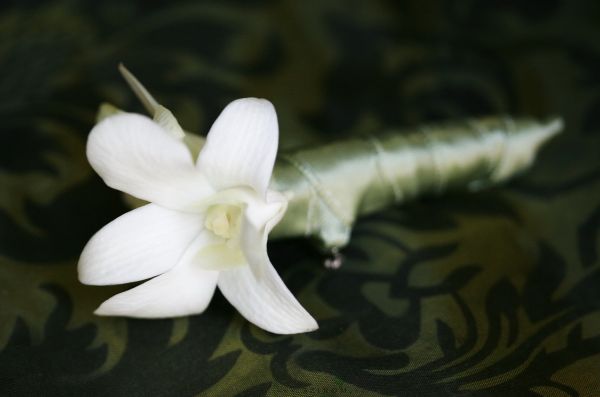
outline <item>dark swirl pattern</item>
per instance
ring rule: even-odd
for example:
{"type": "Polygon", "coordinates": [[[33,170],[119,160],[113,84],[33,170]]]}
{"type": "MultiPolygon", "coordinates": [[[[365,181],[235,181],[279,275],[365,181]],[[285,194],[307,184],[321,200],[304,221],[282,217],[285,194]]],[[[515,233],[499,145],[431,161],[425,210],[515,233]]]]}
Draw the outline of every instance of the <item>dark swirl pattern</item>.
{"type": "Polygon", "coordinates": [[[600,117],[600,50],[599,3],[592,1],[340,1],[123,2],[114,0],[95,2],[57,0],[52,2],[4,2],[0,4],[0,351],[0,394],[8,396],[198,396],[351,396],[600,396],[600,117]],[[100,302],[120,289],[85,287],[76,281],[76,262],[83,245],[97,229],[127,210],[118,192],[108,189],[87,165],[84,148],[98,105],[105,100],[126,109],[143,111],[116,72],[122,60],[190,131],[205,132],[227,101],[246,96],[268,97],[278,109],[282,149],[444,119],[505,113],[539,117],[561,115],[567,131],[546,146],[529,172],[503,186],[473,194],[450,192],[389,209],[360,220],[344,252],[345,264],[336,272],[322,268],[323,257],[311,242],[299,239],[270,242],[270,255],[288,286],[321,325],[315,333],[290,336],[271,335],[244,321],[218,293],[203,316],[157,321],[100,318],[91,314],[100,302]]]}

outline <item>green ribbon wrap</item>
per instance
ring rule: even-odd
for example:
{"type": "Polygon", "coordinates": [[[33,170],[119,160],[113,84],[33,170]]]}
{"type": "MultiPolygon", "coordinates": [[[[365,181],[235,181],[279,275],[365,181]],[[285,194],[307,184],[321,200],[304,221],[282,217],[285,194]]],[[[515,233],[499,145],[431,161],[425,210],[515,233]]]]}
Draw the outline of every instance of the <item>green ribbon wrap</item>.
{"type": "Polygon", "coordinates": [[[284,192],[290,192],[288,209],[283,219],[271,233],[271,237],[313,236],[318,238],[326,248],[342,247],[348,243],[353,223],[359,217],[426,194],[440,194],[449,189],[461,189],[476,190],[499,183],[524,170],[532,163],[539,147],[562,129],[562,122],[557,119],[543,124],[534,120],[491,117],[425,126],[415,131],[405,130],[393,131],[377,136],[345,140],[304,150],[298,150],[279,155],[270,188],[284,192]]]}

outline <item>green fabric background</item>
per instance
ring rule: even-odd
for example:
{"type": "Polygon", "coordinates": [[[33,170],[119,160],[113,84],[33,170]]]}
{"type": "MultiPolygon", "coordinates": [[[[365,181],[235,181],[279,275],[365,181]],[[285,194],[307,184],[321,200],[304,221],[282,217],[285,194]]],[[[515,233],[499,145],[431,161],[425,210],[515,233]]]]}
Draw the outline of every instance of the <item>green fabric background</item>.
{"type": "Polygon", "coordinates": [[[56,0],[0,2],[0,395],[123,396],[284,396],[376,396],[600,396],[600,114],[600,3],[593,1],[419,1],[149,2],[56,0]],[[269,97],[279,113],[282,149],[426,122],[491,114],[564,117],[567,131],[545,147],[532,170],[502,187],[475,194],[452,193],[395,207],[358,221],[340,271],[324,270],[320,253],[305,239],[270,242],[270,256],[289,287],[320,324],[318,332],[293,336],[275,336],[247,323],[218,292],[206,313],[188,318],[154,321],[96,317],[91,314],[101,301],[126,287],[89,287],[77,283],[76,262],[83,245],[96,230],[127,210],[119,193],[104,186],[86,162],[84,144],[100,102],[108,101],[125,109],[143,111],[115,70],[122,60],[179,119],[185,129],[204,133],[226,103],[241,96],[269,97]]]}

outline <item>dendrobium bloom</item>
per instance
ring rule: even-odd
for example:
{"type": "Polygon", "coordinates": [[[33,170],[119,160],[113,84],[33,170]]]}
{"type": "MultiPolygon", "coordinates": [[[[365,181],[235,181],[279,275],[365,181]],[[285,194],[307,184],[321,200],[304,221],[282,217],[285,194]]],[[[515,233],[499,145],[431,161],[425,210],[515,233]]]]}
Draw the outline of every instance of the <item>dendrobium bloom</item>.
{"type": "Polygon", "coordinates": [[[90,163],[107,185],[150,203],[127,213],[110,223],[93,236],[83,250],[78,267],[80,281],[86,284],[103,285],[127,283],[152,278],[144,283],[107,300],[96,310],[96,314],[151,318],[161,318],[189,315],[204,312],[217,286],[233,306],[247,319],[258,326],[273,333],[288,334],[312,331],[319,327],[286,287],[269,260],[266,247],[268,233],[281,219],[287,207],[287,200],[283,194],[268,189],[278,145],[278,126],[276,112],[269,100],[246,98],[231,102],[216,120],[195,163],[181,136],[171,133],[165,124],[138,114],[122,113],[108,117],[94,127],[88,138],[87,155],[90,163]]]}

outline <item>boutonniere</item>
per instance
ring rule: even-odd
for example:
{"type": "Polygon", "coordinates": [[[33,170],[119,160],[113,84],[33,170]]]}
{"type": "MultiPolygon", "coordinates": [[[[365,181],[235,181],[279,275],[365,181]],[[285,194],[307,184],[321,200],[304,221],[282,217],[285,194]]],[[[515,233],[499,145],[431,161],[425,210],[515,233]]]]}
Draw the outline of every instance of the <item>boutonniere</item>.
{"type": "Polygon", "coordinates": [[[493,117],[454,121],[408,130],[390,131],[375,136],[357,137],[284,153],[274,168],[278,142],[278,121],[273,105],[264,99],[248,98],[237,100],[228,105],[214,123],[206,139],[184,132],[171,112],[156,101],[131,73],[121,66],[120,71],[153,118],[122,112],[111,106],[101,108],[99,121],[88,138],[87,153],[91,165],[109,186],[149,203],[122,216],[99,231],[84,248],[79,265],[79,277],[83,283],[97,285],[117,284],[152,279],[103,303],[96,314],[152,318],[173,317],[200,313],[207,307],[217,285],[223,294],[249,321],[271,332],[285,334],[315,330],[318,326],[285,286],[268,258],[266,247],[269,232],[274,237],[315,237],[334,257],[324,262],[327,267],[338,268],[342,262],[339,249],[349,242],[356,218],[423,195],[438,195],[449,189],[477,190],[500,183],[523,171],[532,164],[540,147],[562,130],[562,120],[556,119],[543,122],[527,118],[493,117]]]}

